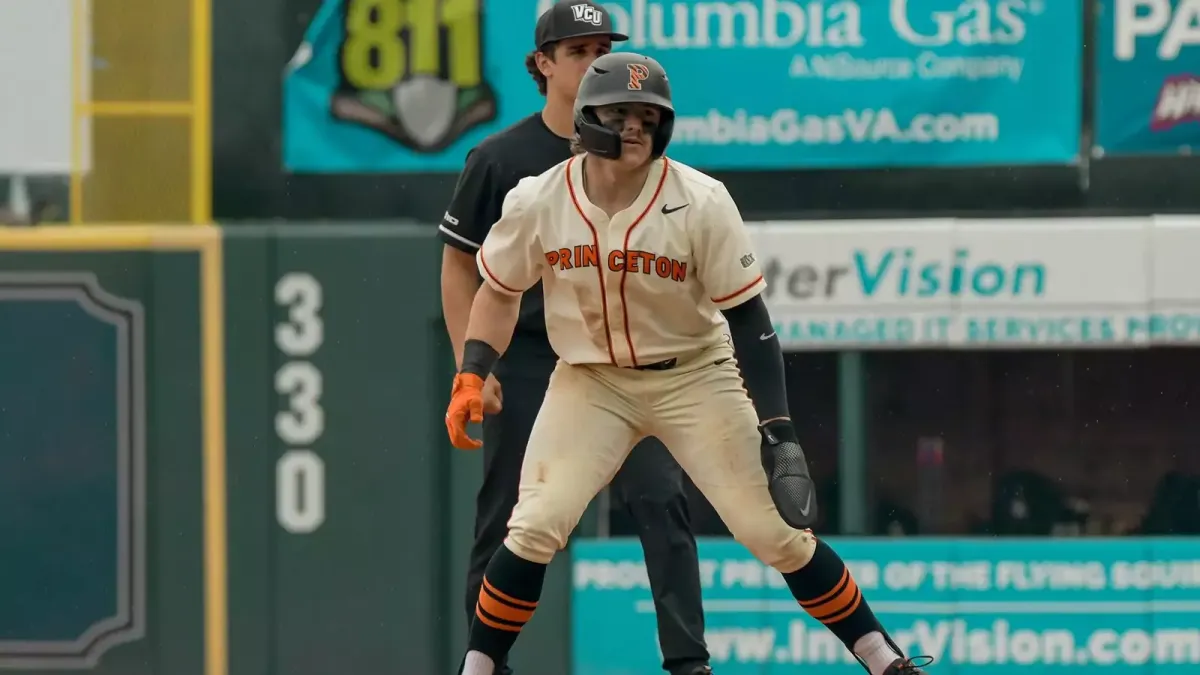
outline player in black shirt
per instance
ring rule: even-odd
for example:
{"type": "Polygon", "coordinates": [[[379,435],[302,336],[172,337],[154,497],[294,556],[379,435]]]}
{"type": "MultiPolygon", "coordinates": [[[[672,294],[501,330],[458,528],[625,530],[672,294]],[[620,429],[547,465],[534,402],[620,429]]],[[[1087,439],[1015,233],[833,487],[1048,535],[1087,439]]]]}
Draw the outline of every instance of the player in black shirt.
{"type": "MultiPolygon", "coordinates": [[[[527,57],[526,66],[547,101],[543,110],[485,139],[469,153],[453,197],[438,231],[444,245],[441,278],[443,311],[459,367],[471,304],[481,282],[474,257],[492,224],[499,219],[504,198],[521,178],[540,174],[570,157],[569,139],[574,133],[573,106],[580,79],[595,58],[611,50],[611,42],[628,39],[613,31],[611,16],[598,4],[586,0],[556,4],[539,18],[535,32],[535,50],[527,57]]],[[[648,438],[635,448],[611,485],[638,525],[657,614],[663,668],[674,675],[701,675],[709,672],[696,547],[683,490],[681,469],[658,439],[648,438]]],[[[522,296],[519,320],[512,341],[485,386],[483,434],[484,480],[478,494],[474,543],[469,566],[466,608],[469,621],[473,619],[486,565],[507,535],[507,521],[515,505],[525,448],[557,359],[547,339],[540,283],[522,296]]],[[[501,673],[512,672],[502,663],[501,673]]]]}

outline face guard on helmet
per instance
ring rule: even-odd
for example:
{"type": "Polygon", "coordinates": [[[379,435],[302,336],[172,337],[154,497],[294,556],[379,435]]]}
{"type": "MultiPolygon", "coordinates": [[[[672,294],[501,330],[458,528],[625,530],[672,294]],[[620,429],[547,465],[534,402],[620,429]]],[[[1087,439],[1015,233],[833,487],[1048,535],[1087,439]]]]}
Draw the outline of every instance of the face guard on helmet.
{"type": "Polygon", "coordinates": [[[672,136],[675,115],[671,99],[670,88],[664,68],[653,58],[629,52],[613,52],[597,58],[582,78],[574,106],[574,125],[581,145],[587,152],[606,159],[618,159],[623,147],[620,127],[614,130],[602,124],[595,109],[606,105],[624,103],[641,103],[657,106],[661,112],[660,121],[653,132],[651,159],[662,156],[672,136]]]}

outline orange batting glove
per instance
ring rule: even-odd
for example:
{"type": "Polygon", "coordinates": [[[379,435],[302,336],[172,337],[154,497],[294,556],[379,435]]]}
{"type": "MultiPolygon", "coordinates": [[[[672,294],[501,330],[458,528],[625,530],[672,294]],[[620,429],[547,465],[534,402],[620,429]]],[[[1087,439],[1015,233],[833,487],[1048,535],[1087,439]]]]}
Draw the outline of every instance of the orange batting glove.
{"type": "Polygon", "coordinates": [[[466,427],[469,422],[480,423],[483,419],[483,393],[484,381],[477,375],[469,373],[460,373],[455,376],[451,397],[446,416],[446,425],[452,445],[456,448],[464,450],[473,450],[481,447],[483,443],[468,436],[466,427]]]}

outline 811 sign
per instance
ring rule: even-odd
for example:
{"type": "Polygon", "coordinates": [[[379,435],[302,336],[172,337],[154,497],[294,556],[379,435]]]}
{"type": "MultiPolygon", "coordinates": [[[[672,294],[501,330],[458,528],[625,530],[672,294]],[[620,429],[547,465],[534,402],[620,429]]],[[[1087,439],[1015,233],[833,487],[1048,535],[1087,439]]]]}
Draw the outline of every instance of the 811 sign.
{"type": "Polygon", "coordinates": [[[323,387],[322,373],[310,360],[323,344],[324,327],[320,312],[322,305],[322,286],[312,275],[304,272],[292,272],[281,277],[275,288],[276,304],[286,310],[286,319],[275,325],[275,345],[283,356],[281,368],[275,373],[274,388],[284,404],[275,415],[274,426],[277,438],[286,449],[276,463],[276,512],[278,524],[292,534],[313,533],[325,521],[325,466],[320,456],[311,449],[325,431],[325,417],[321,402],[323,387]]]}

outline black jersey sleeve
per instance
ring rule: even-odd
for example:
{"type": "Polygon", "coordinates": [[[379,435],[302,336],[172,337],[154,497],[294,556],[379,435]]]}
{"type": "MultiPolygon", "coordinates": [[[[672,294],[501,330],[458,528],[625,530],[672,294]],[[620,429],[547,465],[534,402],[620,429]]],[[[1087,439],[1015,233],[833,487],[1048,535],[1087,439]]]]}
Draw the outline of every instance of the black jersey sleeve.
{"type": "Polygon", "coordinates": [[[468,154],[464,168],[459,178],[450,204],[439,227],[439,235],[444,243],[473,255],[480,247],[492,225],[500,216],[503,199],[501,169],[492,162],[486,153],[477,148],[468,154]]]}
{"type": "Polygon", "coordinates": [[[780,342],[764,300],[760,294],[756,294],[738,305],[722,310],[730,329],[730,336],[747,391],[761,420],[790,416],[787,398],[783,356],[780,342]]]}

